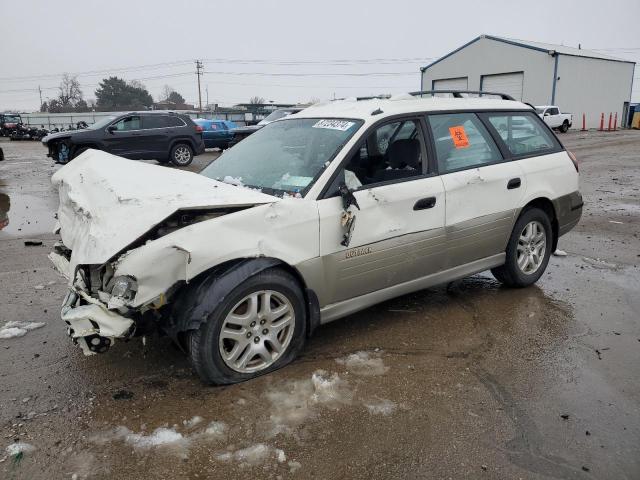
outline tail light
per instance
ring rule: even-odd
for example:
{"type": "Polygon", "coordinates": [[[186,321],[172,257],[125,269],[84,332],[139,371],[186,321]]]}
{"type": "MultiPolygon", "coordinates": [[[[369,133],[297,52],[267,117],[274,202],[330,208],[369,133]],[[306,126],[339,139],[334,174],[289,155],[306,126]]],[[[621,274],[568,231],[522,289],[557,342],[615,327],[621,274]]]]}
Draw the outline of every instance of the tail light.
{"type": "Polygon", "coordinates": [[[202,133],[204,130],[202,126],[196,124],[195,129],[197,133],[202,133]]]}
{"type": "Polygon", "coordinates": [[[567,153],[571,160],[577,172],[579,171],[579,163],[576,157],[572,152],[567,150],[567,153]]]}

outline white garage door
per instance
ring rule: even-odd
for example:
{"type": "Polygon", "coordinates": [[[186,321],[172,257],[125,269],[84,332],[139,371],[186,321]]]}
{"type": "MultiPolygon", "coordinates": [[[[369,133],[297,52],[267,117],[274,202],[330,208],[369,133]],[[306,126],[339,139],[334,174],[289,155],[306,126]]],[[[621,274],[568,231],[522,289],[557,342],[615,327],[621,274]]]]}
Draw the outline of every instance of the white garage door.
{"type": "MultiPolygon", "coordinates": [[[[459,77],[457,78],[453,78],[434,80],[433,83],[433,90],[468,90],[468,77],[459,77]]],[[[442,96],[447,97],[451,95],[446,94],[437,94],[434,96],[442,96]]]]}
{"type": "Polygon", "coordinates": [[[500,93],[505,93],[517,100],[522,100],[523,84],[524,75],[522,71],[516,73],[511,73],[488,75],[483,75],[481,78],[481,90],[486,91],[500,93]]]}

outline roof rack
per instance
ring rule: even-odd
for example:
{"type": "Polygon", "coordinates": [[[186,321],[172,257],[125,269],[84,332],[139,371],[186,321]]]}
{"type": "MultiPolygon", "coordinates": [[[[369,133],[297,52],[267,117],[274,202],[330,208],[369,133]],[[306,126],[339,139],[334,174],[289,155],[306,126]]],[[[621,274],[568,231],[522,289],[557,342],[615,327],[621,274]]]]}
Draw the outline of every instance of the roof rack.
{"type": "Polygon", "coordinates": [[[426,90],[424,91],[420,91],[412,92],[408,93],[413,96],[419,96],[421,97],[426,94],[433,95],[435,94],[448,93],[452,94],[454,98],[466,98],[461,95],[463,94],[475,94],[480,96],[485,95],[489,95],[498,96],[505,100],[516,101],[513,97],[507,94],[503,93],[483,91],[461,90],[426,90]]]}

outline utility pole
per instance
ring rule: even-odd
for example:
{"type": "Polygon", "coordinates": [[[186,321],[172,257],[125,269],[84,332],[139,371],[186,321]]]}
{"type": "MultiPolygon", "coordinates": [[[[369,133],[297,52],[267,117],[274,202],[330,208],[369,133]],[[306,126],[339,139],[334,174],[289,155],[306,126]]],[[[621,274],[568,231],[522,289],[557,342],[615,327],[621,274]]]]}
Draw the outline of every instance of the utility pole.
{"type": "Polygon", "coordinates": [[[42,98],[42,91],[40,85],[38,87],[40,99],[40,111],[42,111],[42,107],[43,103],[42,98]]]}
{"type": "Polygon", "coordinates": [[[202,71],[204,67],[201,61],[199,60],[195,60],[196,66],[196,72],[198,81],[198,85],[199,107],[199,111],[202,111],[202,107],[201,88],[201,79],[202,71]]]}
{"type": "Polygon", "coordinates": [[[208,86],[207,84],[205,88],[206,92],[206,108],[210,107],[209,106],[209,101],[208,90],[208,86]]]}

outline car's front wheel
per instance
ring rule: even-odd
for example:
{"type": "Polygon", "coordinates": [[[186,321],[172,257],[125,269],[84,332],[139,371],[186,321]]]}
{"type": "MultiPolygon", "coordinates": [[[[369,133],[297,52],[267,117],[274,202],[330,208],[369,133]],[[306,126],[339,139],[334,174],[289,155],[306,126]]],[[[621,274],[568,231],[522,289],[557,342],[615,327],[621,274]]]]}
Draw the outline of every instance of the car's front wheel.
{"type": "Polygon", "coordinates": [[[171,151],[170,154],[171,161],[177,166],[182,167],[187,166],[192,163],[193,157],[193,151],[189,144],[183,143],[179,143],[174,146],[171,151]]]}
{"type": "Polygon", "coordinates": [[[209,384],[230,384],[244,381],[280,368],[292,361],[303,347],[306,336],[306,313],[303,295],[295,279],[283,270],[270,268],[251,277],[232,291],[197,330],[190,332],[189,348],[192,365],[203,381],[209,384]]]}
{"type": "Polygon", "coordinates": [[[495,278],[505,285],[515,287],[524,287],[535,283],[545,271],[550,257],[553,241],[553,233],[549,217],[542,209],[532,208],[524,211],[516,223],[507,246],[505,264],[491,270],[495,278]]]}

